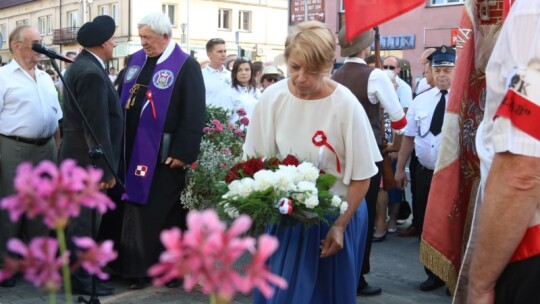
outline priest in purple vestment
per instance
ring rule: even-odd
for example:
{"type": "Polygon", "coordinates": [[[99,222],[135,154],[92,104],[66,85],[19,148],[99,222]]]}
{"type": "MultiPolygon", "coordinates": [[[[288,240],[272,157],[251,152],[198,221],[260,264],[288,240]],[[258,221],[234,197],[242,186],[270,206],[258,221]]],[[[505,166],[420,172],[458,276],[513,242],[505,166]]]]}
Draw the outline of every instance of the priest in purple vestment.
{"type": "Polygon", "coordinates": [[[143,49],[133,54],[119,87],[120,98],[125,117],[124,148],[120,172],[125,184],[125,191],[119,195],[117,200],[118,209],[106,216],[102,234],[115,239],[120,258],[112,267],[122,276],[130,280],[130,289],[142,289],[147,283],[147,269],[157,261],[161,250],[159,234],[162,230],[175,226],[184,228],[187,210],[183,209],[179,199],[185,183],[186,167],[196,160],[199,152],[205,115],[205,88],[200,66],[196,60],[184,52],[180,48],[172,39],[172,27],[168,17],[158,12],[145,16],[137,25],[143,49]]]}

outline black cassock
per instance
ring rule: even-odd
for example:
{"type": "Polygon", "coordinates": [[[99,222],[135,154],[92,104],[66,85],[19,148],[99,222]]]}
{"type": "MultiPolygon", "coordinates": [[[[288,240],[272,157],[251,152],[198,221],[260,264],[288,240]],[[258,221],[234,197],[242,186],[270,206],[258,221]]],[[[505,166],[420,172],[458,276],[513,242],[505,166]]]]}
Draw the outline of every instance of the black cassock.
{"type": "MultiPolygon", "coordinates": [[[[185,184],[185,169],[172,169],[161,163],[158,158],[149,196],[148,203],[144,205],[118,200],[118,194],[115,198],[117,209],[104,215],[100,233],[100,239],[114,239],[115,247],[119,254],[118,259],[110,266],[124,278],[141,278],[146,277],[148,268],[157,262],[162,248],[159,237],[162,230],[176,226],[184,230],[187,211],[181,204],[180,196],[185,184]]],[[[182,161],[186,164],[190,164],[196,160],[200,149],[200,143],[202,138],[205,114],[205,91],[203,78],[199,64],[194,58],[188,57],[177,76],[165,121],[164,132],[172,134],[171,149],[169,155],[174,158],[182,161]]],[[[142,85],[137,93],[134,106],[126,110],[125,137],[125,160],[129,161],[147,88],[155,72],[154,70],[159,57],[148,58],[136,82],[142,85]]],[[[127,165],[122,162],[121,166],[127,165]]]]}

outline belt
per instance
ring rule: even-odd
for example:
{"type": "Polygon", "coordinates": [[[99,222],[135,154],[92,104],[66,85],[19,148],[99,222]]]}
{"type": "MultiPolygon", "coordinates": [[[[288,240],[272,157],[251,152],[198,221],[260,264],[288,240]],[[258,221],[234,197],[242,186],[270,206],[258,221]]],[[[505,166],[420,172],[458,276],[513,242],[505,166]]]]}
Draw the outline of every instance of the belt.
{"type": "Polygon", "coordinates": [[[418,164],[418,168],[423,171],[427,171],[432,172],[435,170],[427,168],[423,166],[419,163],[418,164]]]}
{"type": "Polygon", "coordinates": [[[0,134],[2,136],[9,139],[28,144],[30,144],[38,146],[42,146],[46,144],[52,137],[35,139],[28,138],[17,136],[12,136],[4,135],[0,134]]]}

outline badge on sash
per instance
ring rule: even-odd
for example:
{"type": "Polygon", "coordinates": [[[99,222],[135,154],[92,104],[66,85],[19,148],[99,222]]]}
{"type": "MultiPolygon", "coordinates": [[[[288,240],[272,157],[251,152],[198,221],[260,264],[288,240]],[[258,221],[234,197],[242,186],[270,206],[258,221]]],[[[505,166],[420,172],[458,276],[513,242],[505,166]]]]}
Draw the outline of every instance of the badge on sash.
{"type": "Polygon", "coordinates": [[[135,172],[136,177],[137,176],[144,177],[146,176],[147,169],[148,170],[147,166],[141,165],[137,165],[135,172]]]}
{"type": "Polygon", "coordinates": [[[153,77],[153,83],[156,88],[162,89],[166,89],[170,87],[174,82],[174,75],[172,71],[168,70],[159,70],[153,77]]]}
{"type": "Polygon", "coordinates": [[[124,81],[126,83],[130,82],[138,74],[140,67],[135,65],[136,66],[131,66],[126,73],[124,81]]]}

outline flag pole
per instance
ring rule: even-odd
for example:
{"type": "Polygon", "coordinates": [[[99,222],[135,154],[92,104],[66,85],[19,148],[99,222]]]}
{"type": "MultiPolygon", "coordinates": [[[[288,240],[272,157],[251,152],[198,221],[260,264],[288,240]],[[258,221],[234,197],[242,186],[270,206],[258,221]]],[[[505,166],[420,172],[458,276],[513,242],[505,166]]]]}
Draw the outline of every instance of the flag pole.
{"type": "Polygon", "coordinates": [[[375,49],[375,67],[377,68],[381,68],[380,55],[380,37],[379,30],[378,26],[377,26],[373,28],[373,29],[375,33],[374,37],[375,49]]]}

